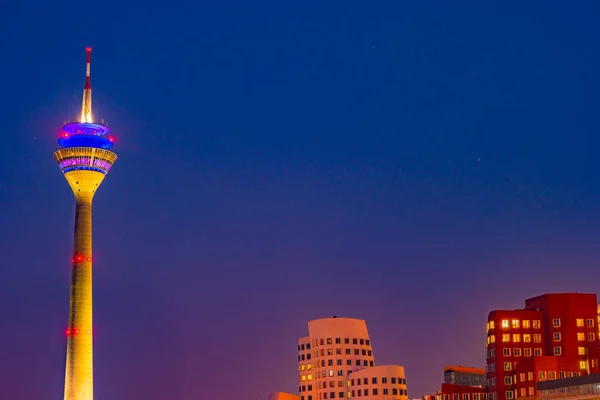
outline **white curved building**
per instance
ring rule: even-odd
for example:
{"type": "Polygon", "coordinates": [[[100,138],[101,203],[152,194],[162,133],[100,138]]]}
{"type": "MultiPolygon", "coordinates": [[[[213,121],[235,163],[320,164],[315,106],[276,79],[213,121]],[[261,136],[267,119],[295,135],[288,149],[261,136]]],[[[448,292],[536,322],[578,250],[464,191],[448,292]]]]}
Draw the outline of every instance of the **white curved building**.
{"type": "Polygon", "coordinates": [[[364,400],[408,400],[407,387],[404,369],[402,366],[390,365],[384,365],[357,371],[351,374],[349,385],[349,397],[364,400]]]}
{"type": "Polygon", "coordinates": [[[323,400],[348,398],[348,389],[349,375],[366,368],[374,367],[374,356],[365,321],[351,318],[340,318],[335,317],[313,320],[308,323],[309,335],[298,340],[298,356],[299,388],[301,400],[323,400]]]}

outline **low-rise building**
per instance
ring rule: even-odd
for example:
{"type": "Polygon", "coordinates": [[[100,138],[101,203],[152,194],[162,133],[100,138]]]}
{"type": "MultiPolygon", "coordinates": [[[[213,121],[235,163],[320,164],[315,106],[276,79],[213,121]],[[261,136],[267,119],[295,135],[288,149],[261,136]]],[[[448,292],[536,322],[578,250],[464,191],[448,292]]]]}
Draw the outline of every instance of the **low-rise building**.
{"type": "Polygon", "coordinates": [[[473,386],[484,387],[486,382],[486,371],[482,368],[478,368],[462,366],[446,366],[444,369],[444,383],[465,386],[473,386]]]}
{"type": "Polygon", "coordinates": [[[364,369],[354,372],[350,376],[349,397],[364,400],[408,400],[408,396],[406,379],[403,366],[394,365],[384,365],[364,369]]]}

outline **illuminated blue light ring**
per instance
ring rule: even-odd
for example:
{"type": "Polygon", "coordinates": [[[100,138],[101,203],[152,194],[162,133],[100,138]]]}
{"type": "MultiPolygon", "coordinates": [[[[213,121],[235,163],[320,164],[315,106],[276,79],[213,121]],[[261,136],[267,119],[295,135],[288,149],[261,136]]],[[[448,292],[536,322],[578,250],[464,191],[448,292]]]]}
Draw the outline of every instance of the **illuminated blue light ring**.
{"type": "Polygon", "coordinates": [[[108,150],[115,144],[107,138],[99,136],[91,135],[86,135],[78,134],[67,137],[60,138],[58,141],[59,145],[65,148],[82,147],[89,147],[108,150]]]}
{"type": "Polygon", "coordinates": [[[62,170],[63,174],[64,174],[71,171],[78,170],[86,170],[95,171],[103,174],[106,175],[108,171],[100,168],[88,166],[70,166],[72,167],[67,167],[62,170]]]}
{"type": "Polygon", "coordinates": [[[101,124],[93,123],[82,123],[76,122],[64,125],[62,129],[63,137],[65,133],[70,136],[82,135],[99,136],[105,136],[110,133],[110,129],[106,126],[101,124]]]}

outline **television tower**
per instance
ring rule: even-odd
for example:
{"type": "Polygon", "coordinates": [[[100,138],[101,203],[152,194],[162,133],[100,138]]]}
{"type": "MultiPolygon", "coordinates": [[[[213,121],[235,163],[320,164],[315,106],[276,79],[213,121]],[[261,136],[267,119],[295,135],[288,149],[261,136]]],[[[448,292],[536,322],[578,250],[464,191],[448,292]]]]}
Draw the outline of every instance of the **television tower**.
{"type": "Polygon", "coordinates": [[[93,122],[92,118],[90,74],[90,64],[91,48],[87,48],[86,82],[83,94],[81,121],[67,124],[62,128],[61,137],[58,141],[61,148],[55,152],[54,156],[75,196],[76,204],[70,292],[70,305],[68,322],[64,400],[93,400],[93,335],[92,310],[92,200],[99,186],[117,158],[116,154],[109,150],[113,144],[113,138],[107,135],[111,132],[107,126],[93,122]]]}

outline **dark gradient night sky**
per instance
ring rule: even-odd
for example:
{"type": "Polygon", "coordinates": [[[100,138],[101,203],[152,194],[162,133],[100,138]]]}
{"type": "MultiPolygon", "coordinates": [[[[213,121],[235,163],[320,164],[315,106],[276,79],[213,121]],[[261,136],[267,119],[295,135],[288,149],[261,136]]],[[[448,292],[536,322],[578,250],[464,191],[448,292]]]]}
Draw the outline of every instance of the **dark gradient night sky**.
{"type": "Polygon", "coordinates": [[[438,389],[444,364],[484,365],[484,324],[490,309],[520,307],[524,298],[550,291],[597,291],[600,274],[600,34],[598,2],[485,1],[280,2],[123,2],[119,1],[63,2],[10,0],[0,14],[2,144],[0,154],[0,399],[62,399],[74,199],[52,156],[62,122],[78,116],[85,73],[85,46],[92,46],[92,80],[95,118],[106,118],[116,136],[119,159],[95,198],[95,391],[97,400],[264,399],[270,390],[296,391],[296,339],[306,334],[306,321],[335,314],[367,319],[378,364],[397,363],[406,367],[410,395],[415,397],[438,389]]]}

